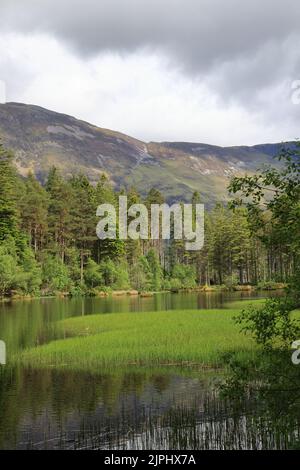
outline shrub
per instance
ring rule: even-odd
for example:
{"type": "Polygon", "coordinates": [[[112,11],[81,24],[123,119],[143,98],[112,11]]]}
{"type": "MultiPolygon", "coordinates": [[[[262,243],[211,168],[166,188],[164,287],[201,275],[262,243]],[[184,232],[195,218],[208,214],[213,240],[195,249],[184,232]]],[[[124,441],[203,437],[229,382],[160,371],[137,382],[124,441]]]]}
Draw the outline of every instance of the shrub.
{"type": "Polygon", "coordinates": [[[196,286],[196,274],[194,266],[180,264],[176,264],[173,269],[172,271],[171,278],[171,285],[173,281],[174,285],[178,288],[191,288],[196,286]]]}
{"type": "Polygon", "coordinates": [[[58,257],[51,255],[47,255],[43,260],[42,266],[43,266],[42,272],[42,276],[43,282],[44,287],[52,292],[70,290],[72,287],[72,282],[69,276],[69,272],[67,267],[62,262],[58,257]]]}
{"type": "Polygon", "coordinates": [[[96,262],[91,259],[89,259],[86,266],[84,274],[84,279],[87,286],[87,287],[92,288],[99,286],[103,283],[103,278],[100,267],[96,262]]]}
{"type": "Polygon", "coordinates": [[[114,263],[112,260],[105,260],[100,263],[100,272],[102,276],[105,286],[109,286],[116,289],[128,289],[130,286],[128,273],[126,265],[114,263]]]}

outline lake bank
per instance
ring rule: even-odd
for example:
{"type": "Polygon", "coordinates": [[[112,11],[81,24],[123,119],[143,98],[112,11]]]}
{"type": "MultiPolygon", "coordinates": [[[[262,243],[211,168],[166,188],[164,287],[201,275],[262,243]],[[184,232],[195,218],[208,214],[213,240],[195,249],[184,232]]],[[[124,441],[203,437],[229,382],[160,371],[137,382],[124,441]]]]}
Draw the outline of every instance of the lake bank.
{"type": "Polygon", "coordinates": [[[283,291],[288,285],[284,283],[267,282],[259,285],[237,285],[233,286],[217,285],[203,285],[195,287],[185,288],[177,288],[165,289],[158,291],[140,291],[133,289],[110,289],[110,288],[103,290],[95,288],[84,294],[85,293],[74,295],[70,292],[66,292],[60,291],[47,295],[41,292],[39,295],[28,295],[16,293],[10,296],[0,296],[0,302],[5,302],[23,300],[60,298],[87,297],[85,298],[94,297],[104,298],[111,297],[137,296],[142,297],[151,297],[156,294],[173,293],[171,294],[186,293],[196,293],[201,292],[205,293],[232,292],[268,292],[283,291]]]}

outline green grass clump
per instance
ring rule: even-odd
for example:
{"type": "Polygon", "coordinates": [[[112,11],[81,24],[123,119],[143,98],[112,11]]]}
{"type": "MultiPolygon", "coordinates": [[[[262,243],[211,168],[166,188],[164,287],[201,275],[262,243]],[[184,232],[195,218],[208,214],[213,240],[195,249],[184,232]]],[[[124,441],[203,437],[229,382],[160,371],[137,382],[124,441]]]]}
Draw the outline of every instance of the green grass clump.
{"type": "Polygon", "coordinates": [[[263,306],[265,304],[266,300],[265,298],[259,298],[255,299],[247,299],[237,300],[229,302],[226,302],[225,307],[229,309],[240,310],[244,309],[250,306],[250,305],[259,308],[263,306]]]}
{"type": "Polygon", "coordinates": [[[224,366],[222,359],[223,353],[234,350],[242,353],[256,350],[254,342],[239,331],[239,327],[234,324],[233,318],[238,310],[189,310],[133,313],[103,314],[72,318],[59,322],[62,334],[67,339],[60,339],[38,347],[26,350],[17,358],[18,362],[35,367],[45,366],[68,367],[80,369],[89,368],[99,369],[109,367],[138,365],[147,366],[168,365],[181,366],[220,367],[224,366]]]}

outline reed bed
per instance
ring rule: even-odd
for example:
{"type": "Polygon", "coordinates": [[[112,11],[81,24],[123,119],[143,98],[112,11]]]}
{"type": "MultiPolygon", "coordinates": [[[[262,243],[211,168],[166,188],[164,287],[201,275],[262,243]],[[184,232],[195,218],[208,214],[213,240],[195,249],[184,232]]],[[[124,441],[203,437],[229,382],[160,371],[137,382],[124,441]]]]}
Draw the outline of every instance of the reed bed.
{"type": "Polygon", "coordinates": [[[34,367],[48,366],[63,367],[69,367],[77,369],[140,365],[151,366],[162,365],[175,366],[224,367],[223,356],[225,352],[233,351],[243,354],[248,354],[255,350],[255,345],[251,338],[247,337],[239,331],[239,327],[234,323],[233,318],[237,313],[236,309],[221,309],[219,310],[190,310],[110,314],[103,314],[71,318],[59,322],[59,331],[62,338],[40,346],[26,350],[14,357],[17,362],[34,367]]]}

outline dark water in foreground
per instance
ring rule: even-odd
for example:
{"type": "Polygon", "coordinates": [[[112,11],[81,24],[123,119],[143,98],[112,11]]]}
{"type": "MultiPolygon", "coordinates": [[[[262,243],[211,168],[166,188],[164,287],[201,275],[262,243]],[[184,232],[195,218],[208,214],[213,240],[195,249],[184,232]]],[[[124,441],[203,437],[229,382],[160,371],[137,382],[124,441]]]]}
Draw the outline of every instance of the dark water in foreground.
{"type": "MultiPolygon", "coordinates": [[[[263,424],[249,404],[246,411],[237,415],[232,413],[230,405],[219,399],[214,387],[219,378],[215,371],[201,372],[167,368],[152,370],[137,368],[126,371],[116,370],[95,375],[69,371],[13,369],[8,365],[0,369],[0,449],[7,449],[84,449],[89,448],[106,449],[238,449],[285,448],[291,446],[292,437],[263,424]]],[[[169,309],[215,308],[224,306],[227,300],[250,298],[249,294],[196,294],[162,294],[149,298],[134,297],[102,299],[46,299],[0,304],[0,338],[7,343],[8,355],[12,352],[50,340],[53,322],[66,317],[96,313],[160,310],[169,309]]]]}

